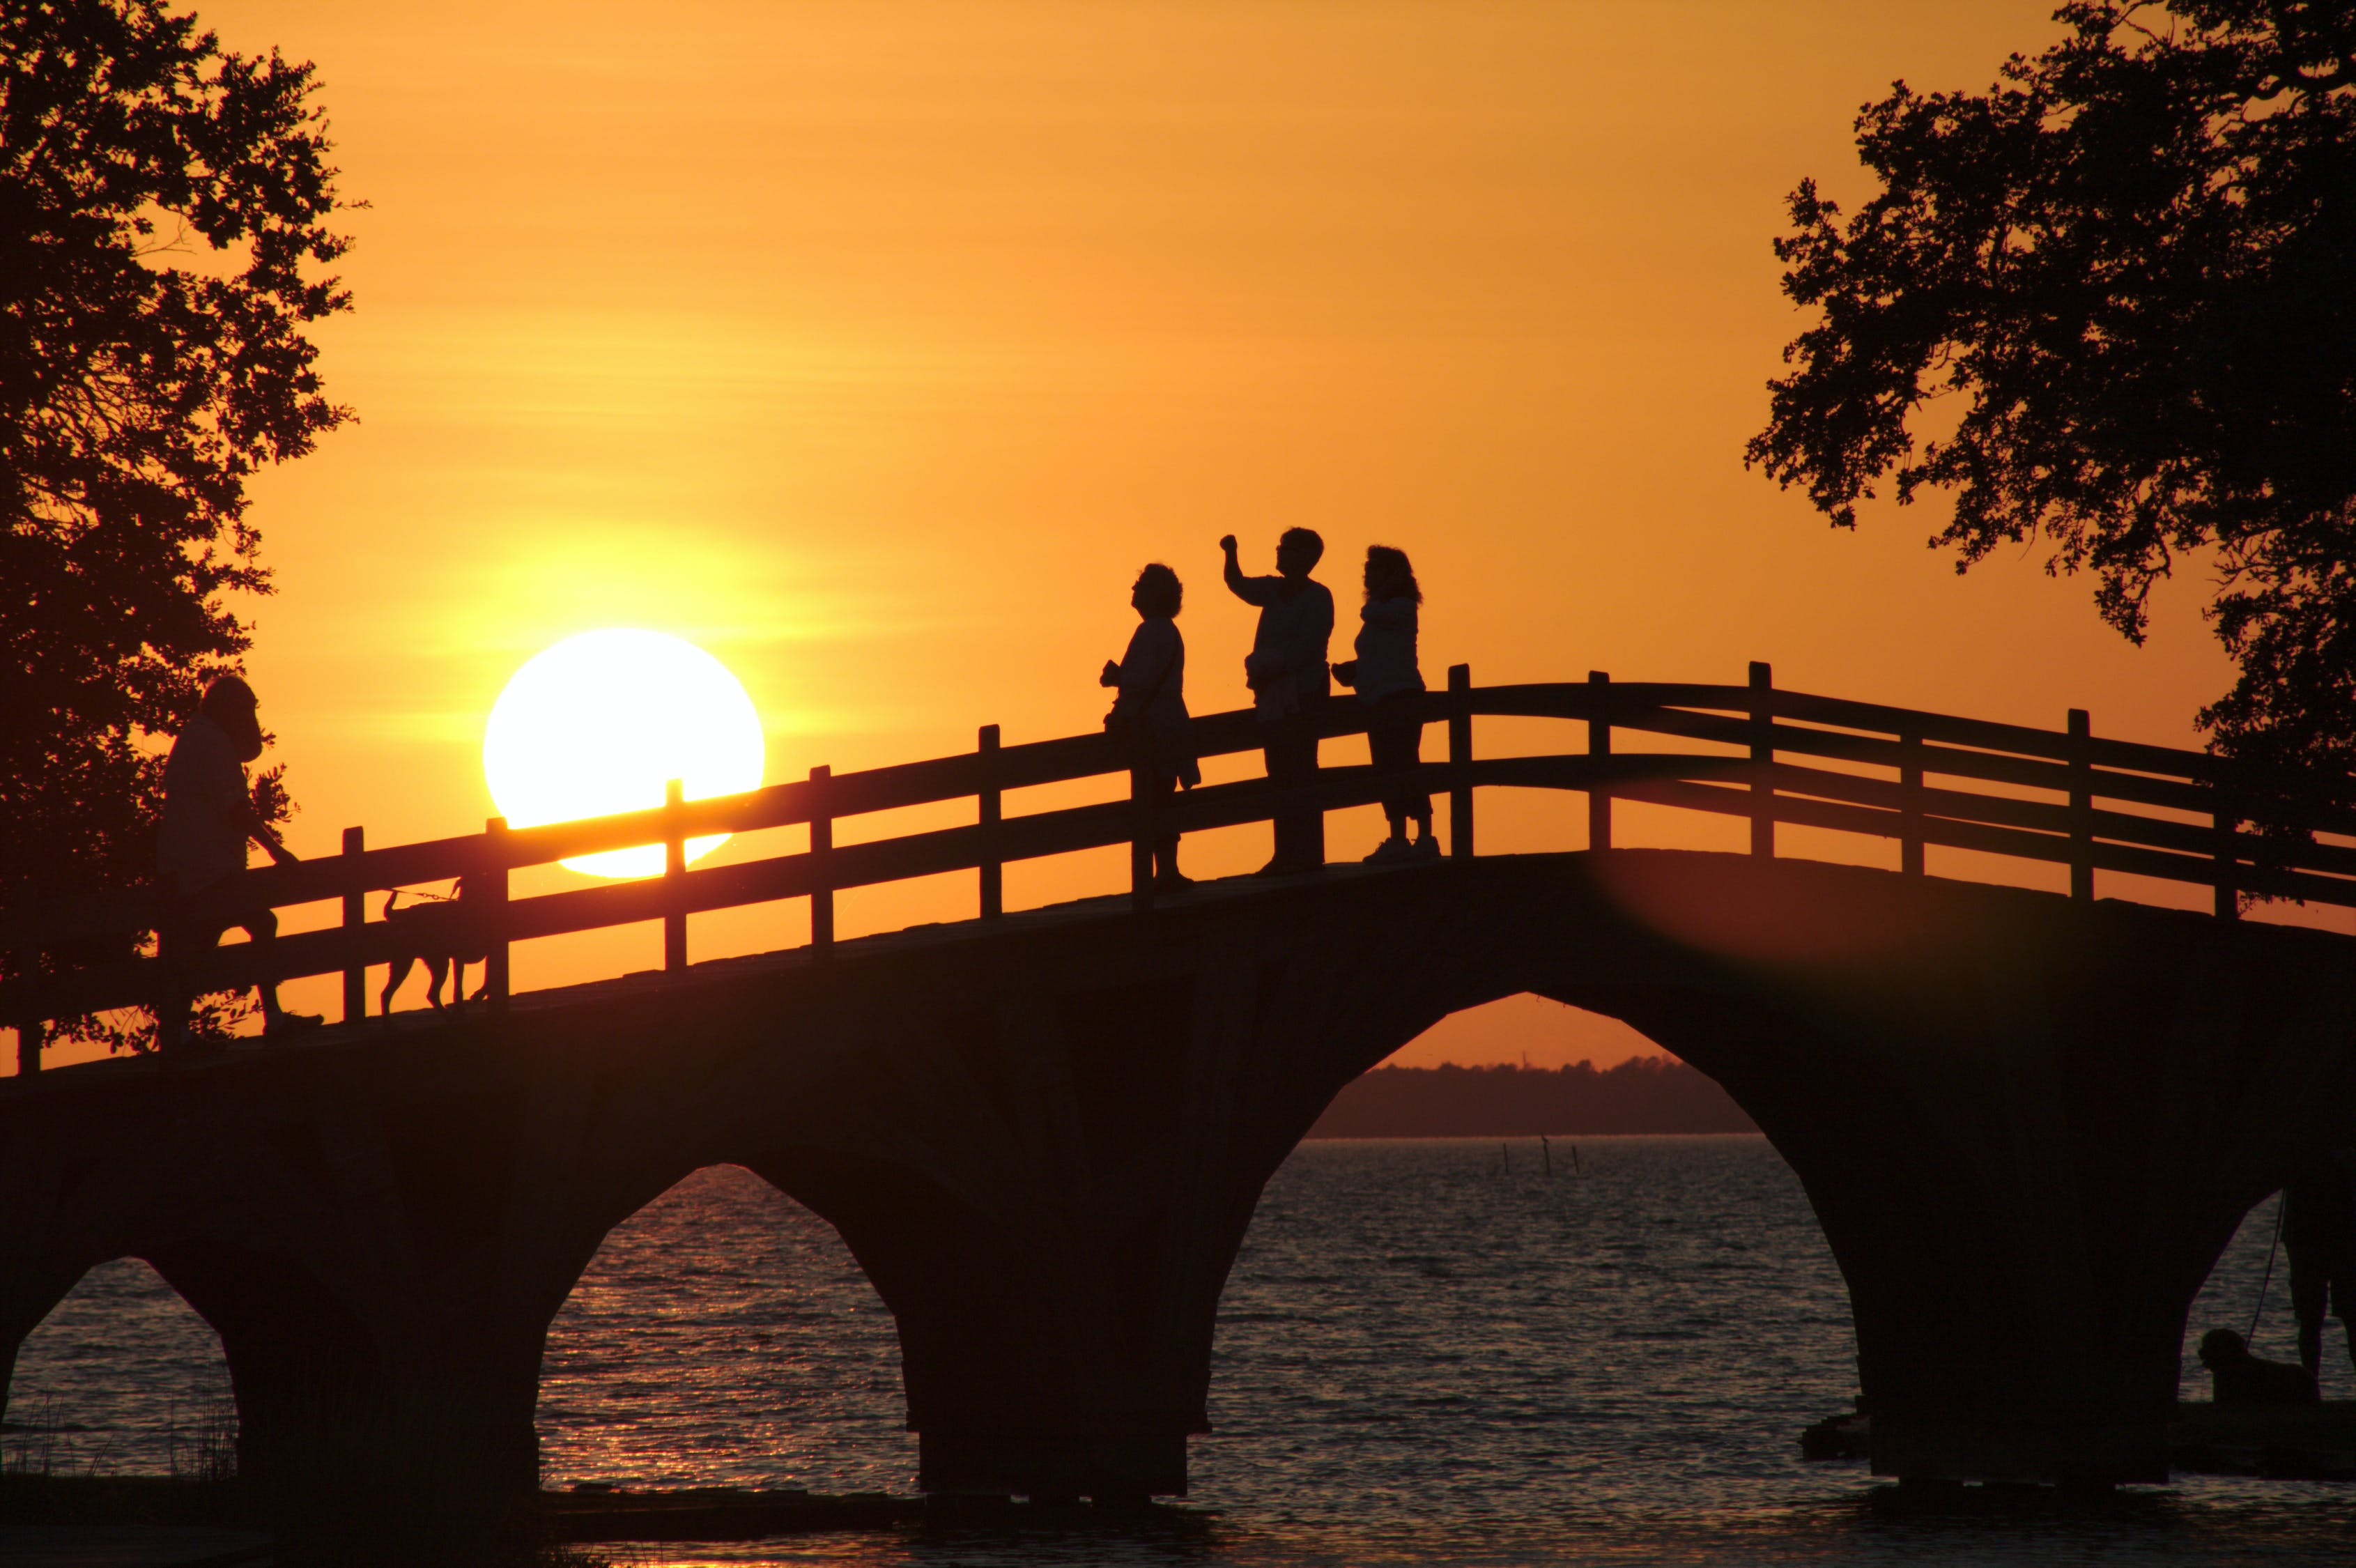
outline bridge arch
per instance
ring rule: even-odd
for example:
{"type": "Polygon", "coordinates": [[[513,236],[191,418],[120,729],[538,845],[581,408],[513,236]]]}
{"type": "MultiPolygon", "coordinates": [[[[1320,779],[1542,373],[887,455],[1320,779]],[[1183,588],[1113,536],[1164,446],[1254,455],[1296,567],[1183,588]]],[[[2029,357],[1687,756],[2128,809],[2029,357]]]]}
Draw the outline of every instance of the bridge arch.
{"type": "MultiPolygon", "coordinates": [[[[1515,1140],[1503,1163],[1498,1142],[1309,1142],[1285,1164],[1256,1215],[1224,1294],[1210,1402],[1224,1440],[1196,1447],[1204,1490],[1250,1477],[1280,1483],[1283,1458],[1293,1455],[1344,1491],[1404,1487],[1432,1506],[1551,1505],[1537,1477],[1600,1475],[1622,1443],[1602,1434],[1616,1423],[1671,1442],[1752,1437],[1767,1423],[1732,1416],[1730,1407],[1759,1398],[1776,1412],[1843,1410],[1854,1390],[1854,1368],[1837,1270],[1791,1173],[1759,1138],[1578,1138],[1582,1172],[1574,1176],[1564,1140],[1553,1143],[1553,1176],[1544,1176],[1537,1142],[1515,1140]]],[[[1798,1430],[1786,1412],[1766,1442],[1778,1461],[1798,1430]]]]}
{"type": "Polygon", "coordinates": [[[10,1189],[20,1199],[0,1224],[0,1354],[11,1370],[24,1340],[90,1272],[122,1259],[144,1263],[216,1336],[236,1405],[238,1465],[246,1484],[266,1498],[276,1482],[274,1460],[294,1421],[287,1396],[298,1369],[332,1360],[348,1384],[380,1375],[380,1323],[371,1321],[370,1290],[383,1282],[371,1233],[310,1178],[319,1174],[300,1144],[265,1136],[196,1097],[151,1097],[93,1117],[78,1114],[73,1096],[49,1110],[58,1122],[56,1143],[46,1149],[20,1141],[8,1150],[10,1189]]]}
{"type": "Polygon", "coordinates": [[[191,1303],[144,1259],[127,1256],[99,1262],[77,1278],[18,1343],[7,1372],[6,1410],[15,1432],[6,1445],[9,1467],[68,1473],[102,1462],[112,1472],[193,1474],[225,1456],[220,1450],[235,1437],[234,1416],[223,1419],[230,1397],[228,1369],[220,1337],[191,1303]],[[92,1343],[105,1346],[103,1357],[85,1353],[92,1343]]]}
{"type": "Polygon", "coordinates": [[[912,1465],[892,1316],[833,1227],[756,1172],[729,1162],[692,1170],[610,1232],[551,1325],[541,1375],[537,1423],[549,1485],[591,1480],[637,1486],[802,1486],[827,1492],[905,1487],[912,1465]]]}
{"type": "Polygon", "coordinates": [[[2185,1312],[2244,1214],[2306,1156],[2349,1137],[2356,1075],[2343,940],[2308,932],[2251,930],[2173,912],[1743,856],[1624,852],[1537,861],[1427,900],[1368,898],[1282,944],[1292,978],[1262,988],[1262,1035],[1291,1041],[1292,1070],[1267,1085],[1251,1174],[1261,1181],[1342,1085],[1446,1013],[1523,989],[1624,1021],[1721,1083],[1800,1176],[1849,1285],[1866,1400],[1877,1414],[1877,1466],[1890,1473],[2030,1478],[2161,1479],[2185,1312]]]}

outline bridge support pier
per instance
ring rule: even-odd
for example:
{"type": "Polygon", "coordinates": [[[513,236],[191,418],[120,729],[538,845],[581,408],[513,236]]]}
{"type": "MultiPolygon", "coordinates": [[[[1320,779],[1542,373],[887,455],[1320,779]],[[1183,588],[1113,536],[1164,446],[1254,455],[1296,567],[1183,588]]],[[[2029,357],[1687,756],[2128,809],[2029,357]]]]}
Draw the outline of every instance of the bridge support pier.
{"type": "Polygon", "coordinates": [[[2174,912],[1952,884],[1927,885],[1825,867],[1743,872],[1702,882],[1690,864],[1665,855],[1620,882],[1618,896],[1706,963],[1673,990],[1566,986],[1560,998],[1613,1013],[1720,1081],[1799,1174],[1849,1285],[1875,1472],[1907,1479],[2101,1484],[2166,1481],[2181,1348],[2192,1301],[2245,1212],[2302,1163],[2356,1135],[2356,996],[2327,979],[2323,938],[2286,931],[2254,940],[2239,927],[2174,912]]]}
{"type": "MultiPolygon", "coordinates": [[[[220,1336],[237,1412],[236,1472],[241,1513],[273,1529],[284,1561],[356,1563],[510,1563],[537,1541],[538,1445],[534,1426],[542,1327],[494,1306],[524,1293],[449,1290],[421,1298],[411,1281],[379,1276],[376,1300],[332,1287],[316,1254],[256,1251],[213,1237],[180,1237],[166,1246],[128,1251],[93,1246],[96,1257],[143,1257],[220,1336]]],[[[89,1262],[0,1252],[0,1410],[23,1339],[87,1271],[89,1262]]]]}
{"type": "MultiPolygon", "coordinates": [[[[2149,1174],[2126,1167],[2081,1169],[2060,1129],[2003,1125],[2010,1097],[1988,1082],[1975,1095],[1929,1093],[1928,1073],[1883,1075],[1821,1036],[1778,1041],[1772,1070],[1749,1050],[1770,1027],[1719,1018],[1691,1036],[1655,1015],[1646,1032],[1712,1072],[1760,1123],[1804,1182],[1849,1284],[1863,1407],[1871,1416],[1873,1473],[1907,1479],[2098,1484],[2166,1481],[2169,1469],[2165,1429],[2175,1403],[2183,1316],[2216,1249],[2196,1242],[2170,1261],[2156,1235],[2134,1236],[2116,1200],[2149,1174]]],[[[2239,1213],[2216,1218],[2221,1248],[2239,1213]]],[[[1923,1041],[1890,1040],[1893,1059],[1923,1041]]]]}
{"type": "MultiPolygon", "coordinates": [[[[1144,1262],[1134,1248],[1106,1246],[1096,1226],[1052,1199],[1013,1217],[962,1208],[955,1192],[906,1170],[807,1154],[755,1166],[767,1179],[815,1208],[835,1225],[896,1317],[911,1428],[919,1434],[919,1487],[931,1496],[1009,1497],[1129,1505],[1186,1491],[1186,1437],[1204,1429],[1202,1376],[1184,1377],[1194,1359],[1156,1342],[1161,1305],[1151,1277],[1125,1272],[1144,1262]]],[[[1143,1217],[1135,1237],[1158,1236],[1164,1227],[1159,1208],[1143,1217]]],[[[1207,1352],[1208,1314],[1198,1333],[1207,1352]]]]}
{"type": "Polygon", "coordinates": [[[1993,1094],[1942,1096],[1921,1078],[1902,1089],[1818,1040],[1814,1053],[1827,1071],[1784,1071],[1772,1088],[1735,1069],[1730,1085],[1802,1178],[1849,1284],[1862,1407],[1872,1418],[1872,1472],[1902,1479],[2100,1486],[2165,1482],[2169,1476],[2167,1429],[2178,1396],[2179,1356],[2189,1305],[2241,1214],[2227,1201],[2147,1228],[2132,1195],[2151,1190],[2156,1174],[2114,1149],[2089,1149],[2085,1128],[2009,1126],[2001,1083],[1982,1083],[1993,1094]]]}
{"type": "Polygon", "coordinates": [[[434,1549],[442,1561],[489,1558],[536,1540],[539,1470],[536,1432],[537,1357],[504,1367],[455,1366],[439,1358],[393,1359],[337,1355],[322,1343],[258,1346],[224,1335],[240,1414],[240,1475],[258,1514],[272,1520],[281,1541],[298,1551],[331,1549],[339,1560],[380,1548],[388,1561],[407,1563],[419,1549],[434,1549]]]}

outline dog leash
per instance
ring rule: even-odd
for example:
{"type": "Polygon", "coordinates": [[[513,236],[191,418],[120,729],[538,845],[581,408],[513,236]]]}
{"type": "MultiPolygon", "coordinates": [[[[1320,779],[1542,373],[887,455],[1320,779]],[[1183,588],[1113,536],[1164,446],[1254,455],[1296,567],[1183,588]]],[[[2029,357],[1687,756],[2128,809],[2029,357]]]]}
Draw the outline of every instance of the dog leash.
{"type": "Polygon", "coordinates": [[[2286,1188],[2278,1198],[2274,1234],[2249,1331],[2244,1337],[2245,1344],[2254,1343],[2255,1332],[2265,1305],[2272,1272],[2282,1234],[2285,1215],[2288,1203],[2286,1188]]]}

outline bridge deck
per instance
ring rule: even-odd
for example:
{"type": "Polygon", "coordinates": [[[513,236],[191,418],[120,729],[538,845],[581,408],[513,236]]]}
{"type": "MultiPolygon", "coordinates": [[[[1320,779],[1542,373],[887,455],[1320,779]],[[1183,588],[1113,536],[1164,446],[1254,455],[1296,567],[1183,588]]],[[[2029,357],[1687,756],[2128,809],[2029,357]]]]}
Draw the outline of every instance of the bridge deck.
{"type": "MultiPolygon", "coordinates": [[[[368,970],[402,956],[397,923],[369,917],[376,893],[450,880],[465,894],[437,919],[467,951],[485,952],[491,998],[508,998],[514,942],[650,920],[663,924],[666,970],[688,970],[690,916],[719,908],[807,898],[814,949],[831,946],[836,896],[846,889],[973,872],[985,918],[1001,909],[1005,865],[1124,844],[1130,851],[1131,904],[1151,907],[1153,847],[1170,836],[1371,805],[1405,787],[1445,800],[1451,859],[1473,856],[1475,790],[1505,787],[1585,793],[1587,849],[1612,849],[1615,800],[1747,821],[1751,854],[1774,859],[1780,825],[1895,843],[1903,873],[1923,876],[1932,850],[2066,868],[2072,897],[2093,900],[2099,875],[2198,886],[2228,920],[2253,897],[2356,908],[2356,779],[2272,773],[2209,756],[2095,736],[2082,711],[2059,733],[1779,690],[1761,663],[1745,687],[1588,682],[1475,688],[1464,665],[1451,668],[1447,690],[1412,697],[1409,710],[1445,733],[1445,758],[1393,777],[1364,765],[1323,768],[1305,784],[1248,778],[1162,798],[1121,736],[1100,733],[1005,746],[989,725],[972,752],[772,786],[739,796],[687,800],[676,780],[663,808],[518,830],[495,818],[480,835],[369,849],[360,828],[347,830],[342,854],[248,871],[177,903],[152,886],[48,905],[23,894],[0,918],[0,1024],[16,1029],[20,1074],[38,1072],[50,1026],[120,1008],[175,1008],[177,998],[313,975],[340,974],[346,1018],[366,1013],[368,970]],[[343,924],[171,960],[139,955],[163,924],[339,900],[343,924]],[[666,848],[663,875],[511,897],[516,869],[654,843],[666,848]],[[1475,756],[1475,718],[1561,719],[1581,726],[1585,749],[1551,755],[1475,756]],[[691,869],[684,848],[691,837],[806,827],[808,850],[691,869]],[[835,827],[851,818],[952,801],[971,804],[971,823],[836,843],[835,827]],[[1043,786],[1126,779],[1126,800],[1009,813],[1008,802],[1043,786]],[[1633,753],[1614,737],[1627,732],[1665,737],[1672,749],[1633,753]]],[[[1196,719],[1190,739],[1202,757],[1258,751],[1269,735],[1246,710],[1196,719]]],[[[1365,732],[1365,705],[1341,701],[1301,721],[1325,739],[1365,732]]]]}
{"type": "MultiPolygon", "coordinates": [[[[809,945],[696,961],[680,970],[651,969],[594,981],[515,993],[507,1001],[507,1017],[531,1018],[595,1008],[722,980],[788,973],[820,964],[859,963],[906,952],[1100,921],[1137,918],[1128,894],[1092,896],[985,918],[931,922],[840,940],[824,955],[809,945]]],[[[0,1079],[0,1103],[26,1097],[115,1085],[139,1074],[198,1072],[295,1053],[415,1044],[458,1027],[479,1026],[489,1015],[489,1002],[470,1002],[455,1014],[421,1006],[355,1022],[331,1024],[286,1036],[237,1036],[217,1053],[167,1058],[150,1052],[46,1069],[43,1073],[0,1079]]],[[[1283,878],[1263,878],[1248,875],[1197,881],[1187,892],[1164,897],[1170,909],[1198,909],[1283,886],[1316,882],[1333,884],[1447,868],[1429,863],[1377,866],[1344,863],[1283,878]]],[[[1555,856],[1491,856],[1493,862],[1555,856]]]]}

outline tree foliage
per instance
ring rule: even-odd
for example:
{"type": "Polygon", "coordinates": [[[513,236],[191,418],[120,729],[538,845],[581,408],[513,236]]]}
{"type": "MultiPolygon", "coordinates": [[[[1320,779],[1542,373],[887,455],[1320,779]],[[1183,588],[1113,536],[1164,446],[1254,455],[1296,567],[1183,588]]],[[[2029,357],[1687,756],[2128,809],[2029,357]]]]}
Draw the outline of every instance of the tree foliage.
{"type": "MultiPolygon", "coordinates": [[[[310,66],[222,52],[215,37],[157,0],[13,0],[0,10],[0,903],[29,881],[43,899],[132,884],[149,875],[162,779],[158,740],[187,718],[208,677],[236,667],[250,638],[230,598],[269,591],[247,510],[247,481],[262,466],[298,456],[349,414],[323,397],[305,326],[349,306],[334,278],[318,274],[348,244],[322,225],[337,205],[322,113],[313,105],[310,66]]],[[[275,769],[258,781],[258,799],[273,818],[290,810],[275,769]]]]}
{"type": "Polygon", "coordinates": [[[2001,546],[2043,544],[2049,571],[2094,575],[2100,614],[2140,642],[2154,585],[2195,553],[2218,578],[2209,614],[2239,670],[2236,685],[2199,716],[2221,751],[2254,759],[2347,768],[2356,761],[2356,0],[2175,0],[2168,8],[2109,1],[2063,5],[2064,39],[2031,60],[2016,55],[1988,93],[1915,94],[1901,82],[1857,121],[1858,151],[1881,189],[1851,218],[1804,180],[1790,199],[1794,231],[1776,242],[1787,295],[1822,317],[1784,350],[1792,373],[1772,382],[1772,418],[1747,457],[1847,527],[1886,475],[1902,504],[1927,485],[1953,491],[1954,519],[1932,543],[1956,551],[1960,572],[2001,546]],[[1916,426],[1943,398],[1961,406],[1951,435],[1925,435],[1916,426]]]}

